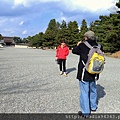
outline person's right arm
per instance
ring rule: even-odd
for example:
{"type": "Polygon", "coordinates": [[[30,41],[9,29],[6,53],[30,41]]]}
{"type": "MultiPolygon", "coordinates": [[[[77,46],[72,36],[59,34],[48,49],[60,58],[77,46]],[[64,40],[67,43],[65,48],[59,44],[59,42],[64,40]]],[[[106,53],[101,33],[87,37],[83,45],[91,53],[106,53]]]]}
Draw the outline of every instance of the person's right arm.
{"type": "Polygon", "coordinates": [[[56,61],[58,58],[58,52],[59,50],[57,46],[56,53],[56,61]]]}
{"type": "Polygon", "coordinates": [[[77,46],[73,47],[72,52],[73,54],[80,55],[80,51],[81,53],[80,49],[80,45],[82,42],[81,41],[77,43],[77,46]]]}

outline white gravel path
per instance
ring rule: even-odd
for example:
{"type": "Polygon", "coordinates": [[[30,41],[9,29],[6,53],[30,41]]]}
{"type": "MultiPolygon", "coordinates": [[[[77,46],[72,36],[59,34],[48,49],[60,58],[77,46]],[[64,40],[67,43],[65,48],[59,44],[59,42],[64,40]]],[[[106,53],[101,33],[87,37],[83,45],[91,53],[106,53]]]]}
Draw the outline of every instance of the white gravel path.
{"type": "MultiPolygon", "coordinates": [[[[5,47],[7,48],[0,48],[0,113],[76,113],[80,110],[79,105],[79,84],[76,78],[77,70],[77,66],[79,57],[70,53],[67,60],[67,68],[68,76],[66,77],[59,75],[59,71],[58,66],[55,61],[55,50],[46,50],[23,48],[5,47]]],[[[106,57],[106,62],[104,71],[101,73],[100,78],[97,85],[98,91],[98,108],[96,113],[120,113],[120,59],[106,57]]]]}

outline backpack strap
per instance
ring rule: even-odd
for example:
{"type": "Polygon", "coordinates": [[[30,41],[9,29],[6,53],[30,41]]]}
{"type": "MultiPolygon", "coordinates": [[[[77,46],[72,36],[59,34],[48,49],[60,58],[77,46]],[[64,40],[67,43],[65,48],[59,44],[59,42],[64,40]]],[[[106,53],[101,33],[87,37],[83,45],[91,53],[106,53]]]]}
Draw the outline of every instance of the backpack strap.
{"type": "Polygon", "coordinates": [[[98,47],[101,48],[101,45],[99,44],[98,43],[98,47]]]}
{"type": "Polygon", "coordinates": [[[91,49],[93,47],[86,41],[85,40],[84,44],[91,49]]]}
{"type": "MultiPolygon", "coordinates": [[[[91,49],[93,46],[92,46],[86,41],[85,40],[84,44],[91,49]]],[[[101,48],[101,45],[97,43],[99,48],[101,48]]]]}

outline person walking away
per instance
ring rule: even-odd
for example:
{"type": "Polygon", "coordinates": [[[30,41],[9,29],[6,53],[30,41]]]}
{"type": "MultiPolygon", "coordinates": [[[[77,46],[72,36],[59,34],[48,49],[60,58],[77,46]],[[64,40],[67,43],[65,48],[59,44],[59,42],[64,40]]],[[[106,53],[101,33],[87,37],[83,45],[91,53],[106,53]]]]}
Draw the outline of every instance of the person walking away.
{"type": "MultiPolygon", "coordinates": [[[[91,74],[85,69],[84,71],[84,67],[85,67],[82,61],[84,61],[85,64],[87,61],[88,55],[90,48],[85,45],[83,41],[82,43],[81,41],[77,43],[77,47],[76,45],[72,50],[72,53],[80,56],[79,62],[78,64],[77,79],[79,80],[80,92],[80,99],[79,97],[81,111],[78,112],[78,114],[83,116],[84,117],[89,117],[89,116],[91,112],[92,111],[96,111],[98,106],[97,103],[97,95],[96,84],[96,80],[100,79],[99,78],[99,74],[91,74]]],[[[87,31],[84,35],[84,40],[88,42],[91,46],[95,46],[94,45],[98,46],[98,45],[95,39],[94,32],[92,31],[87,31]]],[[[102,49],[101,47],[100,49],[102,49]]]]}
{"type": "Polygon", "coordinates": [[[56,52],[56,60],[57,60],[59,65],[60,75],[64,74],[62,75],[67,76],[66,69],[66,60],[69,53],[69,47],[66,45],[65,40],[61,40],[61,42],[59,46],[57,47],[56,52]]]}

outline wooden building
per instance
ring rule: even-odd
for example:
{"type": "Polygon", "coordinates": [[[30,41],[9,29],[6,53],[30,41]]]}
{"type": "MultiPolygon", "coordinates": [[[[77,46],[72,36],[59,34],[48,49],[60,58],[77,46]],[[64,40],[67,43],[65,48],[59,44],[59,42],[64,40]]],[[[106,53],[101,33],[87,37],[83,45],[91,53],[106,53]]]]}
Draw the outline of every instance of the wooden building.
{"type": "Polygon", "coordinates": [[[15,45],[15,43],[13,39],[14,37],[2,36],[4,44],[8,46],[13,45],[15,45]]]}

